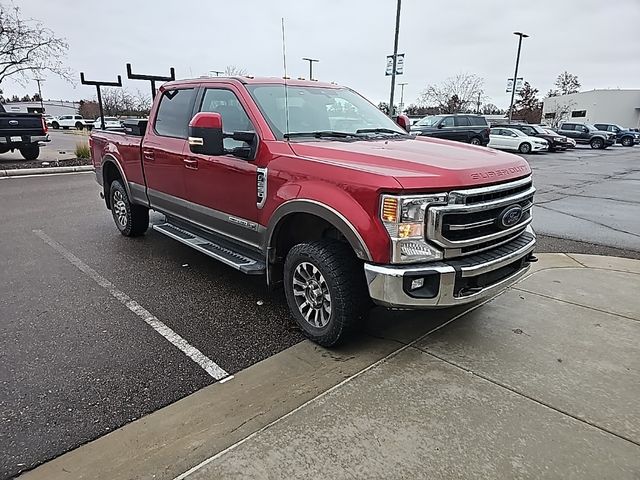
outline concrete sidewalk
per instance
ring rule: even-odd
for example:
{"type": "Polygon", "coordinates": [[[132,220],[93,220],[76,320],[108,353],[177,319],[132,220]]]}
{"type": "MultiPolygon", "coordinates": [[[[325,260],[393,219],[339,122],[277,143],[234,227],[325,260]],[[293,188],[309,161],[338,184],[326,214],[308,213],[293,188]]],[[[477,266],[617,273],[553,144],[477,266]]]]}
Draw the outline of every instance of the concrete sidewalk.
{"type": "Polygon", "coordinates": [[[23,475],[26,479],[87,478],[217,479],[222,478],[479,478],[515,478],[638,479],[640,473],[640,261],[583,255],[543,254],[530,275],[512,289],[476,309],[422,313],[374,312],[367,326],[369,335],[347,349],[328,351],[304,342],[239,373],[233,380],[207,388],[23,475]]]}

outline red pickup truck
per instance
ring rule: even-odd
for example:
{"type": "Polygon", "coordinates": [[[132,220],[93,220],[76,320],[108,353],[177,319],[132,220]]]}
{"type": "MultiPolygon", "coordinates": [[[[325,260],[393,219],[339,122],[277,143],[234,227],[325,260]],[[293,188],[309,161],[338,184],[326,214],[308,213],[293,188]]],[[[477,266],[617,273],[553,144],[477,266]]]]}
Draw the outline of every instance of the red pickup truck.
{"type": "Polygon", "coordinates": [[[307,337],[327,347],[345,338],[373,301],[377,304],[398,309],[437,308],[473,302],[504,290],[528,270],[536,240],[530,225],[534,190],[529,165],[521,157],[480,147],[411,135],[353,90],[333,84],[265,78],[214,78],[174,81],[163,85],[156,97],[148,119],[125,124],[125,132],[94,131],[90,138],[92,157],[102,194],[120,232],[127,236],[141,235],[148,229],[150,208],[165,215],[165,220],[152,228],[244,273],[265,275],[268,287],[283,286],[291,312],[307,337]]]}

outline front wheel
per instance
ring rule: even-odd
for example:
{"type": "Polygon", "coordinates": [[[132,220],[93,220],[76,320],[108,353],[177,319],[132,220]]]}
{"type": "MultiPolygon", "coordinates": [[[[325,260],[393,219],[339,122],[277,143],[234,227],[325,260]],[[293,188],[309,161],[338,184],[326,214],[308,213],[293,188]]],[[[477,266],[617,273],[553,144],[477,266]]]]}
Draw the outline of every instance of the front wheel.
{"type": "Polygon", "coordinates": [[[38,158],[40,152],[40,148],[38,144],[33,144],[20,148],[19,150],[23,158],[30,161],[35,160],[38,158]]]}
{"type": "Polygon", "coordinates": [[[110,203],[112,215],[117,227],[122,235],[132,237],[141,235],[145,233],[149,224],[149,209],[143,206],[130,203],[126,190],[119,180],[115,180],[111,183],[110,190],[110,203]]]}
{"type": "Polygon", "coordinates": [[[603,139],[599,138],[594,138],[590,141],[590,145],[592,149],[603,149],[604,147],[604,143],[603,139]]]}
{"type": "Polygon", "coordinates": [[[78,122],[75,125],[76,129],[79,130],[83,130],[84,126],[82,123],[78,122]]]}
{"type": "Polygon", "coordinates": [[[348,244],[333,240],[320,240],[309,243],[295,245],[289,252],[286,258],[284,273],[284,288],[288,305],[296,321],[306,336],[316,343],[328,347],[338,344],[347,337],[367,310],[368,298],[362,263],[358,260],[348,244]]]}
{"type": "Polygon", "coordinates": [[[481,146],[481,142],[480,138],[476,137],[472,137],[470,141],[470,144],[479,146],[480,144],[481,146]]]}
{"type": "Polygon", "coordinates": [[[520,153],[525,154],[527,154],[531,152],[531,146],[529,143],[523,142],[525,143],[520,144],[519,149],[518,149],[520,153]]]}
{"type": "Polygon", "coordinates": [[[58,122],[52,122],[52,124],[51,125],[53,129],[57,129],[56,130],[60,128],[60,126],[58,122]]]}
{"type": "Polygon", "coordinates": [[[633,145],[634,143],[634,139],[630,137],[624,137],[621,142],[623,146],[628,147],[634,146],[633,145]]]}

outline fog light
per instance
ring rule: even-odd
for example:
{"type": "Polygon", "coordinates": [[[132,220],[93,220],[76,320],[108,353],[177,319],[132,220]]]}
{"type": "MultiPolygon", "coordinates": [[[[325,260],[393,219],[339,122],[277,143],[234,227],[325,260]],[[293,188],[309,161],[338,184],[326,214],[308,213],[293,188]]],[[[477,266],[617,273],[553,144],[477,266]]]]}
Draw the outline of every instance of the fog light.
{"type": "Polygon", "coordinates": [[[420,277],[422,278],[417,278],[411,281],[411,290],[414,290],[420,288],[424,286],[424,278],[420,277]]]}

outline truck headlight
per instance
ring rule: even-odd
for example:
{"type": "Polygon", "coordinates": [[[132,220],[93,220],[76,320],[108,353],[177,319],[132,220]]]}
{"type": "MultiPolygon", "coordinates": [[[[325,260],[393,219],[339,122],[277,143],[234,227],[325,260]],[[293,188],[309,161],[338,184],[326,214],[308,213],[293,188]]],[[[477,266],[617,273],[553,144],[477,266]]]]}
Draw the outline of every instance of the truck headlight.
{"type": "Polygon", "coordinates": [[[383,195],[381,203],[381,219],[390,237],[392,244],[391,263],[407,263],[421,261],[437,260],[442,258],[442,252],[428,243],[424,238],[425,218],[427,207],[432,204],[447,204],[447,194],[437,194],[433,195],[407,196],[383,195]]]}

